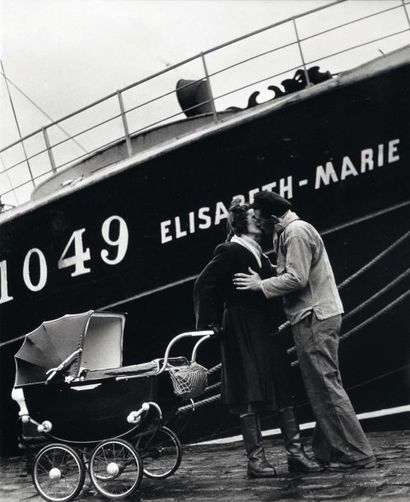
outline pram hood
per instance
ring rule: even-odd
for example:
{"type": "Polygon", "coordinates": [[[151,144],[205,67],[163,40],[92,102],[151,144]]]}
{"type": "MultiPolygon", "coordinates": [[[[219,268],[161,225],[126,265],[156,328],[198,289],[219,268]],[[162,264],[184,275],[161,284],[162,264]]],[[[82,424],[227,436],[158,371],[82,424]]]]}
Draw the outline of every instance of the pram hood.
{"type": "Polygon", "coordinates": [[[62,365],[62,374],[66,377],[77,378],[83,369],[94,370],[110,368],[119,368],[122,364],[122,351],[125,316],[121,314],[90,311],[77,314],[68,314],[57,319],[43,322],[39,327],[27,334],[20,349],[15,355],[16,370],[15,387],[36,383],[45,383],[49,377],[51,371],[62,365]]]}

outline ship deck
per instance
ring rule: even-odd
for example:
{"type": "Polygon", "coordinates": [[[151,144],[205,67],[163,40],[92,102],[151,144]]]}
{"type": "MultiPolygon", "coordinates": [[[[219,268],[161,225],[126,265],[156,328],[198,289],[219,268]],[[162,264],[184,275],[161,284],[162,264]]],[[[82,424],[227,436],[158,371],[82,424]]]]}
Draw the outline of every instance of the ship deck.
{"type": "MultiPolygon", "coordinates": [[[[400,431],[378,432],[369,433],[369,437],[377,458],[377,465],[376,469],[356,471],[346,474],[331,472],[323,472],[318,474],[302,475],[287,473],[285,453],[279,438],[265,439],[267,456],[278,467],[278,475],[275,479],[255,480],[246,479],[245,470],[246,459],[240,442],[226,445],[194,445],[185,447],[184,457],[178,472],[166,480],[159,481],[144,479],[132,500],[158,502],[182,501],[186,502],[233,501],[237,502],[276,501],[341,501],[370,502],[375,500],[382,501],[406,502],[410,500],[410,429],[400,431]]],[[[41,500],[36,494],[30,476],[26,474],[25,462],[20,456],[14,458],[0,460],[0,500],[14,501],[41,500]]],[[[107,500],[96,494],[87,479],[82,492],[76,500],[99,502],[107,500]]],[[[309,450],[310,442],[309,435],[305,442],[309,450]]]]}

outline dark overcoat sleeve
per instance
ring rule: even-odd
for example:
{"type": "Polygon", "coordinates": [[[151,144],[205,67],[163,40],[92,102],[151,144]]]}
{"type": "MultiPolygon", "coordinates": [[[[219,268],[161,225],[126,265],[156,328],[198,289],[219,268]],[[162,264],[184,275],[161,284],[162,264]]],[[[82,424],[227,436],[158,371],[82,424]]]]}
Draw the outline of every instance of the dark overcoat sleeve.
{"type": "Polygon", "coordinates": [[[193,294],[196,323],[196,329],[200,330],[209,328],[212,325],[221,325],[221,316],[223,305],[223,289],[227,281],[230,281],[233,273],[233,258],[230,249],[229,243],[225,244],[220,244],[215,250],[213,258],[203,270],[195,282],[193,294]]]}

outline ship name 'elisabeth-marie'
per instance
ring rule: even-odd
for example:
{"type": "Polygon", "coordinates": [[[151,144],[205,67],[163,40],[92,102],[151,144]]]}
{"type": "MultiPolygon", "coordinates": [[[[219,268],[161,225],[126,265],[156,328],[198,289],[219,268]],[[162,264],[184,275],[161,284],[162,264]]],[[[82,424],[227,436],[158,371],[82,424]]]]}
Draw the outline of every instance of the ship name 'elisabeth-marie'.
{"type": "MultiPolygon", "coordinates": [[[[378,145],[374,148],[365,148],[360,151],[357,160],[345,155],[340,162],[328,160],[323,164],[316,167],[313,178],[314,189],[317,190],[324,186],[342,181],[351,176],[357,176],[372,171],[376,168],[390,165],[400,160],[399,147],[401,139],[397,138],[378,145]]],[[[227,219],[228,209],[223,201],[218,201],[213,208],[209,207],[204,207],[191,211],[186,215],[173,217],[160,223],[161,231],[161,244],[193,234],[198,230],[206,230],[212,226],[219,225],[222,221],[227,219]]],[[[243,194],[233,194],[234,197],[238,197],[244,202],[248,200],[252,202],[254,194],[262,190],[276,190],[284,197],[292,200],[294,192],[293,187],[295,183],[300,187],[309,185],[309,178],[295,179],[292,175],[270,182],[260,187],[250,189],[245,197],[243,194]]],[[[309,169],[303,172],[304,177],[309,169]]]]}

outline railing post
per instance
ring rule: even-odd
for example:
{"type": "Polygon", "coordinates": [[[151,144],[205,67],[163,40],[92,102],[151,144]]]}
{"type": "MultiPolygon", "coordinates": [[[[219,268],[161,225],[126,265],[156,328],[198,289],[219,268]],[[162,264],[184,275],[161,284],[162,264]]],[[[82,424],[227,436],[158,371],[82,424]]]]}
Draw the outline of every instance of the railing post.
{"type": "Polygon", "coordinates": [[[405,0],[402,0],[403,8],[410,28],[410,18],[408,12],[406,8],[405,0]]]}
{"type": "Polygon", "coordinates": [[[120,108],[122,121],[125,134],[126,143],[127,147],[128,157],[132,157],[133,151],[130,137],[127,120],[121,91],[119,90],[118,89],[117,94],[120,108]]]}
{"type": "Polygon", "coordinates": [[[55,162],[48,134],[47,129],[48,128],[44,127],[42,129],[45,142],[52,170],[55,173],[57,171],[55,162]]]}
{"type": "Polygon", "coordinates": [[[301,44],[295,19],[292,19],[295,31],[298,46],[302,62],[306,80],[307,86],[310,86],[311,84],[308,73],[305,61],[301,44]]]}
{"type": "Polygon", "coordinates": [[[219,121],[218,120],[217,112],[216,110],[214,98],[211,85],[208,71],[206,63],[205,56],[203,52],[201,52],[201,57],[204,69],[206,79],[211,96],[211,106],[214,119],[215,122],[219,121]]]}

